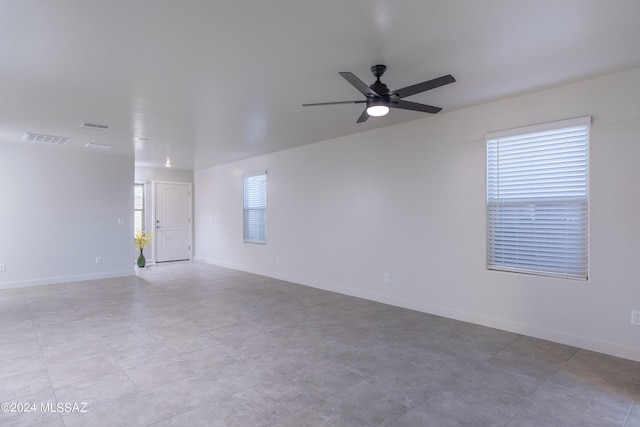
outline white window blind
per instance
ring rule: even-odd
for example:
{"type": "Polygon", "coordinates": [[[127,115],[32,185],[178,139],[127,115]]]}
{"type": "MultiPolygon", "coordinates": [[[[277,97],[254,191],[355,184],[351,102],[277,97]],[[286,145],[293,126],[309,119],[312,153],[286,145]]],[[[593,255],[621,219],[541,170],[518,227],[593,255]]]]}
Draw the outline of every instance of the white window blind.
{"type": "Polygon", "coordinates": [[[486,135],[487,151],[487,204],[488,238],[487,264],[489,269],[512,271],[584,279],[588,278],[588,145],[590,117],[569,120],[494,133],[486,135]]]}
{"type": "Polygon", "coordinates": [[[144,184],[134,184],[134,235],[140,233],[145,230],[145,221],[144,198],[144,184]]]}
{"type": "Polygon", "coordinates": [[[243,240],[247,243],[255,243],[266,244],[266,219],[267,181],[266,171],[261,173],[245,176],[243,180],[244,202],[243,227],[243,240]]]}

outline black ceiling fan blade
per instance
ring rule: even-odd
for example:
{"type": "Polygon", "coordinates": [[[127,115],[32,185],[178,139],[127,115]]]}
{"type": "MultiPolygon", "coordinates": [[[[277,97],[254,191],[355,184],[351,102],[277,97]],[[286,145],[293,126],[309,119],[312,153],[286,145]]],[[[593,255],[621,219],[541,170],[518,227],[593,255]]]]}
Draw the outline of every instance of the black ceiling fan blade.
{"type": "Polygon", "coordinates": [[[390,107],[403,109],[423,112],[435,114],[442,110],[442,108],[429,105],[412,102],[408,101],[401,100],[395,101],[390,103],[390,107]]]}
{"type": "Polygon", "coordinates": [[[367,101],[365,100],[358,100],[356,101],[348,101],[328,102],[316,103],[302,104],[302,106],[313,106],[326,105],[347,104],[351,104],[364,103],[367,101]]]}
{"type": "Polygon", "coordinates": [[[365,109],[358,119],[357,122],[357,123],[361,123],[367,121],[368,117],[369,119],[369,114],[367,113],[367,109],[365,109]]]}
{"type": "Polygon", "coordinates": [[[392,91],[398,98],[402,98],[406,97],[422,92],[436,88],[444,85],[452,83],[456,81],[454,77],[449,74],[441,77],[413,85],[393,91],[392,91]]]}
{"type": "Polygon", "coordinates": [[[338,72],[344,78],[351,84],[359,91],[366,96],[371,97],[382,97],[358,78],[354,74],[350,72],[338,72]]]}

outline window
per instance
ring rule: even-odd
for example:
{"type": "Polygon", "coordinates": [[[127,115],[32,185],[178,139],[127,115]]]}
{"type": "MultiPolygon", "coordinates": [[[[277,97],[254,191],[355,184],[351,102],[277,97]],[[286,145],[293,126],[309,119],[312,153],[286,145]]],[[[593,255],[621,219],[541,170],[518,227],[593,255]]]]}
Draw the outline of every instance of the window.
{"type": "Polygon", "coordinates": [[[145,203],[144,192],[145,187],[144,184],[134,184],[134,235],[145,231],[145,211],[144,207],[145,203]]]}
{"type": "Polygon", "coordinates": [[[266,244],[266,199],[267,193],[266,188],[267,180],[265,171],[261,173],[245,176],[243,180],[244,202],[243,227],[243,238],[245,243],[253,243],[266,244]]]}
{"type": "Polygon", "coordinates": [[[588,278],[588,141],[590,117],[576,119],[487,134],[487,205],[488,239],[487,265],[490,269],[584,279],[588,278]]]}

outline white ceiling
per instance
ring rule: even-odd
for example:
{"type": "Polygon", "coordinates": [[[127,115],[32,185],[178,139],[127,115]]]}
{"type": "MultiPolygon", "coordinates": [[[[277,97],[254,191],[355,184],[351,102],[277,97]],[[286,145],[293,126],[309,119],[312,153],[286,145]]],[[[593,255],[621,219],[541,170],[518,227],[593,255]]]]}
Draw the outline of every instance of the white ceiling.
{"type": "Polygon", "coordinates": [[[83,150],[86,142],[114,145],[108,153],[135,155],[137,165],[162,167],[168,155],[174,168],[191,170],[429,116],[401,109],[357,125],[363,104],[303,107],[303,103],[363,99],[337,72],[350,70],[369,85],[374,82],[369,66],[380,63],[389,66],[382,81],[395,89],[451,73],[458,82],[407,99],[443,107],[441,113],[634,67],[640,66],[640,1],[632,0],[257,0],[1,0],[0,13],[0,143],[20,143],[25,131],[75,138],[60,150],[83,150]],[[78,128],[83,121],[112,126],[104,133],[78,128]]]}

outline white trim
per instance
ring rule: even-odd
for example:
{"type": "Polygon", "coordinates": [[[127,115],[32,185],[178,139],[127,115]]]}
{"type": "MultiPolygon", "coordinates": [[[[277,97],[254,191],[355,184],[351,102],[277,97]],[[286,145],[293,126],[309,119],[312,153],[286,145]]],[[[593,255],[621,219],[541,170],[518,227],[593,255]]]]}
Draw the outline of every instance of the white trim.
{"type": "Polygon", "coordinates": [[[565,127],[580,126],[589,126],[591,123],[591,116],[584,116],[576,118],[563,120],[532,125],[512,129],[489,132],[485,134],[484,139],[488,140],[507,137],[522,134],[539,132],[561,128],[565,127]]]}

